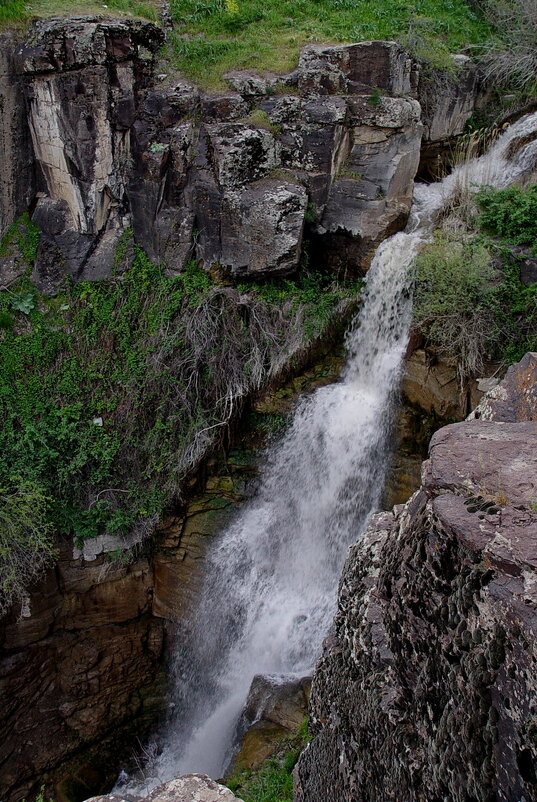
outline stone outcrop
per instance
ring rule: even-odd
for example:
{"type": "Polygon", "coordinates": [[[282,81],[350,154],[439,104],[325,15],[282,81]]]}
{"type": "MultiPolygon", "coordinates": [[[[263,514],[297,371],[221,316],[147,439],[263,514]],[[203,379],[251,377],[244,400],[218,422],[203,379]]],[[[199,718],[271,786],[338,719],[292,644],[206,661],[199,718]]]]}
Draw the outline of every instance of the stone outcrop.
{"type": "Polygon", "coordinates": [[[33,219],[43,231],[35,278],[46,290],[64,274],[79,278],[99,278],[110,271],[115,245],[122,229],[127,225],[126,186],[130,173],[130,131],[135,119],[136,95],[151,77],[154,53],[164,40],[162,31],[150,23],[110,21],[83,18],[74,20],[54,19],[37,22],[17,55],[19,71],[25,78],[29,122],[37,171],[37,204],[33,219]]]}
{"type": "Polygon", "coordinates": [[[413,181],[419,164],[423,124],[428,148],[440,147],[460,133],[475,104],[477,89],[476,69],[460,56],[456,75],[420,76],[420,65],[395,43],[378,41],[335,46],[309,45],[303,49],[297,69],[287,76],[257,75],[239,70],[226,76],[231,91],[216,94],[204,92],[179,76],[154,76],[155,55],[164,38],[163,31],[150,23],[86,17],[69,20],[55,19],[36,22],[22,46],[5,36],[6,47],[0,62],[0,100],[5,111],[1,122],[6,160],[11,172],[0,193],[0,232],[27,207],[43,232],[34,278],[44,291],[51,291],[64,274],[80,279],[99,279],[111,273],[118,239],[125,227],[133,227],[136,240],[153,259],[165,263],[170,271],[180,271],[191,257],[224,274],[260,276],[287,275],[296,271],[303,255],[306,230],[310,262],[327,264],[338,273],[365,271],[379,242],[405,225],[410,206],[413,181]]]}
{"type": "Polygon", "coordinates": [[[219,784],[205,775],[193,774],[180,777],[157,787],[152,793],[144,797],[134,796],[130,793],[126,799],[119,794],[112,794],[104,796],[92,797],[86,802],[242,802],[227,788],[219,784]]]}
{"type": "Polygon", "coordinates": [[[311,257],[319,261],[327,255],[334,269],[358,272],[366,268],[378,241],[406,224],[421,141],[420,106],[414,98],[399,96],[412,90],[411,61],[395,43],[377,42],[327,48],[311,46],[303,51],[297,71],[289,76],[266,78],[241,72],[227,76],[235,92],[219,96],[209,96],[186,83],[146,91],[132,138],[135,174],[129,189],[135,234],[151,255],[165,259],[170,269],[180,270],[187,258],[194,256],[207,266],[240,275],[286,275],[296,270],[301,256],[304,227],[307,222],[315,239],[311,257]],[[370,101],[373,87],[381,93],[370,101]]]}
{"type": "Polygon", "coordinates": [[[445,172],[453,155],[451,151],[456,138],[464,132],[466,124],[473,113],[483,94],[482,82],[478,67],[466,55],[454,55],[453,71],[439,70],[432,71],[425,80],[421,80],[418,95],[422,110],[424,129],[419,175],[436,180],[445,172]]]}
{"type": "Polygon", "coordinates": [[[313,263],[328,263],[335,271],[359,273],[366,269],[380,240],[406,225],[420,152],[423,114],[418,99],[426,100],[425,120],[430,141],[456,133],[475,102],[471,86],[459,90],[460,100],[446,106],[446,95],[428,94],[417,64],[395,42],[368,42],[337,46],[310,45],[303,50],[297,70],[287,76],[258,76],[240,71],[226,76],[232,91],[217,94],[207,93],[177,76],[154,82],[155,53],[163,40],[163,32],[150,23],[84,18],[40,21],[1,69],[13,109],[12,118],[3,123],[11,132],[11,161],[18,176],[17,203],[3,199],[2,229],[26,206],[43,232],[34,279],[47,292],[66,274],[78,279],[100,278],[110,273],[120,232],[131,225],[138,243],[171,271],[181,270],[190,257],[225,274],[286,275],[296,271],[303,254],[305,230],[313,263]],[[23,87],[28,115],[21,114],[23,87]]]}
{"type": "Polygon", "coordinates": [[[253,679],[245,706],[237,730],[240,746],[233,760],[231,772],[256,769],[281,746],[282,739],[288,739],[297,734],[307,715],[311,683],[311,677],[298,679],[280,676],[258,675],[253,679]]]}
{"type": "Polygon", "coordinates": [[[527,382],[535,371],[536,355],[528,355],[481,405],[481,418],[442,428],[431,440],[429,460],[424,463],[422,486],[405,506],[374,516],[364,537],[352,548],[343,573],[336,619],[313,678],[311,709],[313,739],[298,763],[296,799],[302,802],[376,802],[429,800],[531,802],[537,794],[537,511],[537,433],[535,397],[527,382]]]}
{"type": "Polygon", "coordinates": [[[35,193],[35,188],[30,133],[26,114],[23,81],[15,66],[15,54],[18,44],[17,39],[13,33],[0,35],[0,163],[1,167],[0,188],[0,237],[19,214],[28,210],[35,193]]]}

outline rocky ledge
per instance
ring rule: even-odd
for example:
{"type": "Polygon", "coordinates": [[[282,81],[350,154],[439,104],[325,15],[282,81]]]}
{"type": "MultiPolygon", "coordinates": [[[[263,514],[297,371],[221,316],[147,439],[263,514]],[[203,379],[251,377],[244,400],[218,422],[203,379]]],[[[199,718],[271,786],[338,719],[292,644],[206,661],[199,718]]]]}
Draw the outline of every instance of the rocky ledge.
{"type": "MultiPolygon", "coordinates": [[[[299,267],[305,230],[314,258],[338,271],[361,271],[367,268],[378,242],[406,225],[425,128],[426,142],[440,142],[461,132],[475,105],[478,89],[476,70],[469,60],[459,61],[457,77],[441,76],[442,91],[435,91],[417,63],[394,42],[365,42],[341,46],[311,45],[303,49],[297,70],[288,75],[257,75],[238,71],[225,76],[230,89],[219,94],[205,92],[178,75],[156,74],[156,54],[165,34],[153,24],[86,17],[38,21],[24,42],[16,43],[11,34],[0,38],[0,104],[7,111],[0,123],[5,181],[0,194],[0,235],[20,212],[30,209],[43,234],[33,280],[50,292],[65,273],[79,279],[98,279],[110,274],[120,233],[129,226],[152,259],[165,263],[171,271],[180,271],[191,257],[210,269],[257,276],[290,274],[299,267]]],[[[3,260],[0,275],[16,276],[17,266],[3,260]]]]}
{"type": "Polygon", "coordinates": [[[374,516],[363,538],[351,550],[341,581],[337,616],[314,675],[311,705],[313,740],[298,763],[296,800],[303,802],[375,802],[427,800],[529,802],[537,797],[537,404],[535,390],[537,354],[529,354],[481,404],[472,420],[442,428],[431,440],[429,460],[424,463],[422,488],[405,505],[374,516]]]}

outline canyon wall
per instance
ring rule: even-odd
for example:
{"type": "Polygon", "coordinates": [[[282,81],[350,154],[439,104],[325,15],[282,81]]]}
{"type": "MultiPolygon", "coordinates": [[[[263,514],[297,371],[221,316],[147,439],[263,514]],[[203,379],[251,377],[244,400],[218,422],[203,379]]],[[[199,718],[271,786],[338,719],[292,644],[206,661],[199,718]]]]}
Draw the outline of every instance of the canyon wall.
{"type": "MultiPolygon", "coordinates": [[[[419,107],[426,88],[416,63],[393,42],[371,42],[339,47],[307,46],[296,71],[284,77],[236,72],[226,76],[231,90],[219,94],[204,92],[177,75],[157,74],[157,55],[164,33],[151,23],[83,18],[46,20],[35,24],[23,41],[12,33],[0,36],[0,235],[26,210],[42,232],[32,278],[42,291],[52,293],[66,274],[76,280],[100,279],[112,274],[117,244],[124,229],[132,227],[136,242],[171,272],[180,271],[191,257],[219,275],[265,277],[296,273],[304,256],[306,232],[309,259],[342,274],[364,272],[379,241],[406,224],[425,126],[429,142],[460,133],[476,99],[475,69],[467,63],[461,66],[470,88],[464,96],[457,90],[446,107],[446,97],[428,97],[425,115],[419,107]]],[[[126,544],[97,539],[74,551],[71,543],[62,543],[59,563],[0,624],[0,725],[5,736],[0,750],[1,799],[17,801],[36,791],[41,777],[61,799],[78,800],[108,783],[121,760],[163,711],[163,665],[166,631],[176,626],[198,582],[200,548],[214,521],[215,506],[209,501],[154,539],[154,548],[131,558],[121,555],[126,544]]],[[[0,256],[0,282],[7,286],[29,267],[19,253],[11,252],[0,256]]]]}
{"type": "Polygon", "coordinates": [[[528,354],[481,403],[468,421],[442,428],[431,439],[429,459],[423,464],[422,486],[406,504],[373,517],[364,537],[352,548],[342,576],[336,617],[314,676],[311,701],[312,741],[300,759],[296,773],[296,802],[375,802],[428,800],[530,802],[537,795],[537,654],[536,647],[537,613],[537,354],[528,354]]]}

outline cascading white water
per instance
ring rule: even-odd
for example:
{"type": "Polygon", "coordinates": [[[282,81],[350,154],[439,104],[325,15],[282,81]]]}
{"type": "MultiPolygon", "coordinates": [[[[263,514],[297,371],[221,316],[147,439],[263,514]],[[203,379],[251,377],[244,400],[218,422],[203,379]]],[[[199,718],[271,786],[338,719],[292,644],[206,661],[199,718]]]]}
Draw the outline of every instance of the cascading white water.
{"type": "Polygon", "coordinates": [[[429,236],[436,212],[457,187],[484,184],[506,186],[535,163],[536,142],[522,147],[511,162],[505,155],[512,140],[537,130],[537,113],[514,124],[483,157],[458,168],[440,184],[416,187],[414,207],[406,232],[396,234],[379,246],[368,274],[362,308],[347,336],[348,361],[340,381],[302,400],[282,441],[269,452],[258,494],[221,535],[207,560],[205,585],[190,637],[177,656],[176,700],[177,714],[171,721],[161,753],[147,769],[152,778],[144,788],[186,772],[203,772],[218,778],[229,760],[235,728],[252,679],[257,674],[301,675],[310,672],[332,618],[339,576],[349,545],[357,539],[371,512],[377,508],[384,481],[390,429],[411,316],[409,268],[422,241],[429,236]]]}

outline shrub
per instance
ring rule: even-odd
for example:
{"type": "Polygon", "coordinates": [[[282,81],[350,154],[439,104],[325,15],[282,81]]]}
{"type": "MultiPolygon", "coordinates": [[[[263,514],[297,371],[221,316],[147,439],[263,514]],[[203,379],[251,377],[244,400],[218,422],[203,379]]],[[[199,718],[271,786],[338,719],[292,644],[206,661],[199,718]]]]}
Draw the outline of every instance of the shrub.
{"type": "Polygon", "coordinates": [[[279,372],[290,356],[328,326],[339,305],[356,292],[356,286],[332,287],[319,276],[309,276],[299,283],[283,280],[261,286],[243,282],[238,288],[214,285],[209,276],[192,261],[179,276],[169,277],[123,236],[118,251],[118,262],[132,252],[132,264],[123,274],[101,282],[66,283],[54,297],[40,297],[25,278],[0,295],[0,312],[8,324],[0,332],[0,484],[5,484],[13,473],[42,488],[51,499],[45,515],[56,530],[79,541],[102,532],[123,535],[137,526],[148,532],[156,516],[179,497],[182,481],[220,436],[247,394],[279,372]]]}
{"type": "Polygon", "coordinates": [[[490,252],[477,238],[468,238],[462,241],[455,235],[441,231],[436,234],[433,242],[425,247],[417,257],[415,265],[415,284],[414,319],[417,326],[424,331],[429,341],[442,357],[457,363],[461,381],[479,373],[495,335],[495,319],[492,303],[498,272],[491,266],[490,252]]]}
{"type": "Polygon", "coordinates": [[[0,617],[15,600],[22,597],[27,586],[38,577],[46,566],[53,558],[55,553],[51,536],[51,528],[47,515],[50,500],[41,486],[35,483],[18,477],[12,477],[9,483],[0,487],[0,617]]]}
{"type": "Polygon", "coordinates": [[[490,22],[498,38],[489,44],[484,59],[487,78],[499,84],[506,84],[522,88],[535,83],[537,72],[537,17],[535,0],[481,0],[479,6],[485,16],[490,22]]]}
{"type": "Polygon", "coordinates": [[[485,231],[515,244],[537,245],[537,185],[533,185],[527,189],[514,186],[499,190],[489,189],[484,189],[476,195],[475,202],[481,211],[480,224],[485,231]]]}

